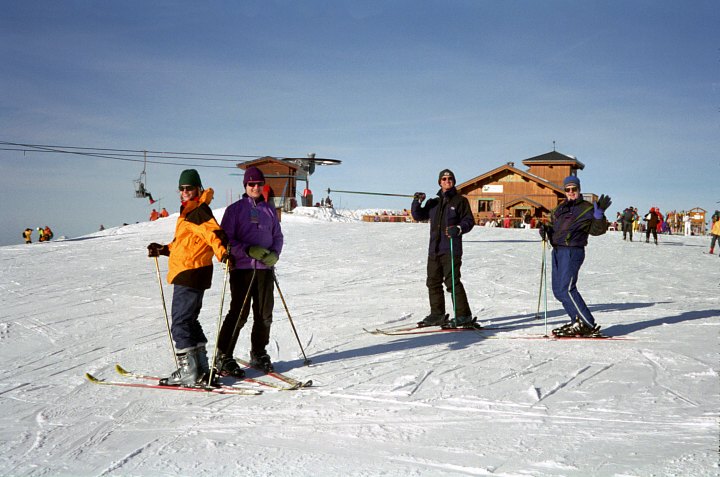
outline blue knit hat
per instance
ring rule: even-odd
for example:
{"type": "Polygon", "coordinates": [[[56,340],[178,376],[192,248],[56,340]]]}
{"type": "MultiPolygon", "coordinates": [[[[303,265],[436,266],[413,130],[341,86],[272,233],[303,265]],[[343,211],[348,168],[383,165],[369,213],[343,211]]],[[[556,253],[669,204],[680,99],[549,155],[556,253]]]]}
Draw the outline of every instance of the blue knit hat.
{"type": "Polygon", "coordinates": [[[569,185],[575,185],[580,189],[581,187],[579,178],[576,176],[569,176],[565,178],[563,182],[563,186],[564,188],[568,186],[569,185]]]}

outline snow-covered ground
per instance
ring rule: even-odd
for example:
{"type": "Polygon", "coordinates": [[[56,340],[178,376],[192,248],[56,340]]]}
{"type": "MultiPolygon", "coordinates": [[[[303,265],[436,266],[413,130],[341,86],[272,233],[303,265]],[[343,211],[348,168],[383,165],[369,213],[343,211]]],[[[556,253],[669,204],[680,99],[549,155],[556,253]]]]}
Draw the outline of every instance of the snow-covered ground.
{"type": "MultiPolygon", "coordinates": [[[[165,374],[174,370],[154,262],[146,257],[146,244],[171,240],[176,217],[108,230],[85,237],[41,244],[0,247],[0,406],[0,475],[9,476],[352,476],[483,475],[510,476],[695,476],[718,475],[719,396],[720,260],[707,254],[709,238],[662,236],[660,246],[623,242],[618,232],[592,238],[578,285],[606,333],[633,339],[624,341],[551,341],[502,338],[545,333],[545,321],[535,319],[542,247],[535,231],[476,228],[464,238],[463,278],[472,308],[489,331],[388,337],[372,335],[362,329],[416,322],[428,312],[425,282],[426,224],[359,222],[357,213],[301,209],[282,218],[287,245],[277,266],[278,278],[311,365],[306,367],[282,304],[277,298],[270,351],[278,369],[298,378],[312,379],[317,386],[303,391],[279,392],[267,389],[261,396],[231,396],[96,386],[83,379],[86,370],[105,378],[115,378],[115,362],[127,368],[165,374]]],[[[215,340],[223,278],[221,266],[216,266],[213,287],[206,295],[201,320],[210,340],[215,340]]],[[[552,327],[567,321],[558,303],[549,296],[548,325],[552,327]]],[[[243,330],[236,352],[246,357],[249,335],[243,330]]],[[[172,289],[164,286],[168,308],[172,289]]],[[[167,262],[160,259],[164,279],[167,262]]]]}

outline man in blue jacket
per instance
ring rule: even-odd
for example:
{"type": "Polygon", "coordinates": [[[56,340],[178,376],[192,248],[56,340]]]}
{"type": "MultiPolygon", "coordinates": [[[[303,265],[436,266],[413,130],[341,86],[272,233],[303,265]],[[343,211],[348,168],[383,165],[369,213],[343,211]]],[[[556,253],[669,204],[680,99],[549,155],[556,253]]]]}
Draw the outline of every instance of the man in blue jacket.
{"type": "Polygon", "coordinates": [[[585,201],[580,193],[580,180],[575,176],[570,176],[564,179],[565,200],[552,211],[549,224],[541,224],[540,233],[543,240],[549,240],[553,247],[552,256],[552,287],[555,298],[561,302],[565,310],[571,318],[571,322],[551,331],[556,336],[600,336],[600,329],[576,287],[580,268],[585,258],[585,249],[589,235],[598,236],[605,233],[608,225],[604,213],[611,204],[610,196],[601,195],[595,204],[585,201]]]}
{"type": "Polygon", "coordinates": [[[227,207],[220,225],[227,235],[233,265],[230,274],[231,300],[230,308],[220,329],[215,364],[219,374],[242,378],[245,374],[233,357],[233,353],[240,331],[248,320],[251,301],[253,313],[253,326],[251,334],[251,364],[268,372],[274,370],[266,348],[269,342],[274,302],[274,266],[278,261],[283,245],[283,236],[275,208],[266,202],[262,194],[265,178],[261,171],[253,166],[246,170],[243,181],[245,192],[241,199],[227,207]]]}
{"type": "Polygon", "coordinates": [[[418,326],[441,326],[453,328],[460,326],[469,326],[472,322],[472,315],[464,288],[460,280],[461,275],[462,241],[461,235],[470,232],[474,226],[474,220],[468,200],[457,192],[455,177],[451,170],[445,169],[439,173],[438,183],[440,187],[437,198],[429,199],[423,207],[422,203],[426,196],[421,192],[415,193],[411,208],[412,218],[418,221],[430,220],[430,237],[428,255],[426,284],[429,291],[430,313],[418,326]],[[443,288],[443,283],[449,293],[453,288],[453,270],[454,274],[455,308],[457,316],[446,322],[445,298],[443,288]],[[451,239],[453,253],[451,257],[451,239]]]}

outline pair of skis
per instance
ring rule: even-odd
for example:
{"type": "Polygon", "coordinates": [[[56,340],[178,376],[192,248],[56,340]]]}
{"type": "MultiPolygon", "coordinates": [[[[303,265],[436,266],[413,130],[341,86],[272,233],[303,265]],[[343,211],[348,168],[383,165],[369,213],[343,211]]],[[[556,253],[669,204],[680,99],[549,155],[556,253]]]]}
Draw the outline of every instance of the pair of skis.
{"type": "Polygon", "coordinates": [[[565,336],[543,335],[532,335],[528,334],[522,335],[489,335],[485,333],[488,329],[484,328],[474,320],[471,327],[446,328],[436,327],[422,327],[415,325],[410,325],[370,330],[363,328],[365,332],[376,335],[394,336],[427,334],[453,332],[462,332],[473,331],[480,334],[485,339],[516,339],[539,340],[557,341],[572,340],[629,340],[630,338],[605,335],[587,336],[565,336]]]}
{"type": "Polygon", "coordinates": [[[365,332],[376,335],[396,336],[399,335],[410,335],[453,332],[480,331],[484,328],[474,320],[470,325],[462,327],[452,328],[443,328],[439,326],[420,326],[416,325],[386,328],[377,328],[373,330],[363,329],[365,332]]]}
{"type": "Polygon", "coordinates": [[[252,366],[249,362],[238,359],[238,363],[247,368],[263,372],[266,376],[273,377],[276,381],[266,380],[259,377],[246,377],[234,385],[222,384],[218,386],[168,386],[159,384],[161,377],[128,371],[118,364],[114,368],[119,375],[133,381],[117,381],[101,379],[96,377],[89,373],[85,373],[86,379],[94,384],[102,385],[151,389],[158,389],[180,391],[200,392],[217,394],[240,395],[258,395],[263,393],[259,389],[242,386],[242,383],[249,383],[284,391],[297,390],[312,386],[312,380],[301,381],[281,373],[273,371],[267,373],[263,370],[252,366]],[[154,381],[154,383],[144,382],[142,381],[154,381]]]}

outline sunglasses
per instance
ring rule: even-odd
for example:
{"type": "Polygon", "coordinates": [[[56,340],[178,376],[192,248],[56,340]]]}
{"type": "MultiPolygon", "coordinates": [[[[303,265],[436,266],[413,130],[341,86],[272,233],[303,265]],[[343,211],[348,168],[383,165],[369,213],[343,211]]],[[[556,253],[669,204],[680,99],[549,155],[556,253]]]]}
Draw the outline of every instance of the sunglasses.
{"type": "Polygon", "coordinates": [[[446,176],[441,178],[441,181],[449,181],[454,182],[454,178],[453,178],[449,176],[446,176]]]}
{"type": "Polygon", "coordinates": [[[178,187],[180,192],[187,191],[192,191],[198,188],[197,187],[197,186],[186,185],[182,185],[178,187]]]}
{"type": "Polygon", "coordinates": [[[577,192],[578,190],[578,188],[576,187],[567,187],[566,189],[565,187],[565,192],[568,193],[573,192],[577,192]]]}
{"type": "Polygon", "coordinates": [[[249,187],[260,187],[264,186],[264,182],[248,182],[247,185],[249,187]]]}

